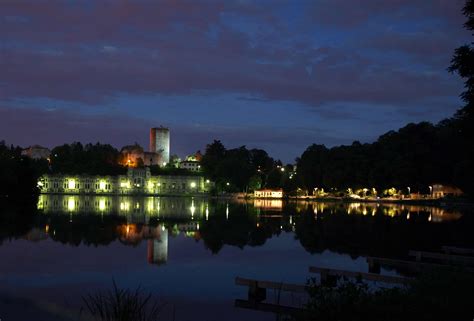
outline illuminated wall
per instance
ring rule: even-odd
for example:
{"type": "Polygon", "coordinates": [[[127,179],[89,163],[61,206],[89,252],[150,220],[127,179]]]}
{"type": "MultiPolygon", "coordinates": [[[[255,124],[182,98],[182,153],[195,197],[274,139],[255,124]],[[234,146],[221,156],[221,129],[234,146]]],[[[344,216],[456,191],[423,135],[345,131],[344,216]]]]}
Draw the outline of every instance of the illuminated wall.
{"type": "Polygon", "coordinates": [[[116,195],[184,195],[206,194],[211,190],[213,183],[200,176],[151,176],[148,171],[133,171],[132,174],[113,177],[111,176],[76,176],[46,175],[40,178],[38,185],[41,193],[50,194],[93,194],[116,195]]]}
{"type": "Polygon", "coordinates": [[[168,128],[161,127],[157,128],[150,128],[150,152],[158,153],[162,155],[160,166],[164,166],[170,162],[170,132],[168,128]]]}

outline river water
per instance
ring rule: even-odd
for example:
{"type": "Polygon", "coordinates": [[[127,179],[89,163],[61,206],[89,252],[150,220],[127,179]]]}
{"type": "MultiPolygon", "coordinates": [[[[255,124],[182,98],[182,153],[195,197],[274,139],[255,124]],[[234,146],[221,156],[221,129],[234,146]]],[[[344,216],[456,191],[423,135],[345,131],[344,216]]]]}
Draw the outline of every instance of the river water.
{"type": "MultiPolygon", "coordinates": [[[[409,250],[437,251],[443,246],[474,247],[474,221],[472,213],[433,207],[390,204],[285,202],[279,200],[219,201],[199,198],[129,197],[41,195],[34,207],[11,207],[1,210],[0,245],[0,317],[1,321],[18,320],[85,320],[82,312],[84,296],[111,289],[114,280],[120,288],[134,289],[139,286],[164,304],[160,320],[275,320],[275,315],[235,307],[235,299],[247,299],[247,288],[235,285],[235,277],[303,284],[312,276],[307,269],[313,266],[368,272],[367,256],[406,259],[409,250]]],[[[278,299],[299,307],[305,297],[286,295],[278,299]]],[[[381,274],[400,275],[403,271],[382,267],[381,274]]],[[[266,298],[272,302],[279,294],[269,291],[266,298]]]]}

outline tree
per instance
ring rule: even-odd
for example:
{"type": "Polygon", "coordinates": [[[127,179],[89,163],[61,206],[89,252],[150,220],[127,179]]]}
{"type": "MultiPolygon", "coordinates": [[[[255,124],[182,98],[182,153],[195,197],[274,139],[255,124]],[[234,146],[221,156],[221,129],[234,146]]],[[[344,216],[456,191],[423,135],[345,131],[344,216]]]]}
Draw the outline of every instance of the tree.
{"type": "MultiPolygon", "coordinates": [[[[464,45],[456,49],[454,56],[451,62],[451,66],[449,67],[449,71],[458,73],[465,80],[464,85],[466,90],[460,95],[466,104],[457,114],[457,117],[467,121],[469,124],[473,124],[474,110],[474,50],[473,43],[470,45],[464,45]]],[[[468,18],[467,22],[464,25],[467,30],[474,31],[474,0],[467,0],[463,10],[464,15],[468,18]]],[[[472,133],[472,127],[471,129],[471,135],[472,133]]]]}

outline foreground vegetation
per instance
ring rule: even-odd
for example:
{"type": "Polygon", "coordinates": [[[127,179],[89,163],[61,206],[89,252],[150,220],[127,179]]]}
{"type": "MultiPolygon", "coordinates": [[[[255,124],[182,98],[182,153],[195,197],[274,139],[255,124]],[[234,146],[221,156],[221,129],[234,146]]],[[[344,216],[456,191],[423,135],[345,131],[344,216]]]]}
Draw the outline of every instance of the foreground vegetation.
{"type": "Polygon", "coordinates": [[[408,287],[403,287],[375,289],[367,284],[350,281],[345,281],[335,288],[316,286],[314,280],[310,281],[310,299],[306,306],[307,312],[296,320],[343,321],[369,321],[373,320],[396,321],[404,321],[471,320],[474,314],[474,309],[472,305],[472,290],[474,286],[474,274],[463,270],[454,268],[450,270],[435,270],[424,273],[416,279],[408,287]]]}

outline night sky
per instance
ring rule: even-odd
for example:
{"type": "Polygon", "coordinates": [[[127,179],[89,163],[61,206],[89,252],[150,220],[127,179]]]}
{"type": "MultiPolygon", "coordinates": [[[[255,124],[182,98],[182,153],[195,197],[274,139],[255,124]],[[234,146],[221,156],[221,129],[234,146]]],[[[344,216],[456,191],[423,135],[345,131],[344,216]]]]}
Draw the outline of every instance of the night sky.
{"type": "Polygon", "coordinates": [[[148,147],[148,128],[161,125],[171,127],[171,153],[183,156],[203,148],[214,139],[220,139],[228,148],[242,146],[263,148],[276,158],[290,163],[312,143],[329,145],[349,144],[356,140],[369,143],[388,130],[396,129],[410,122],[429,121],[436,122],[453,114],[462,104],[458,96],[463,89],[461,78],[447,72],[454,48],[470,41],[470,34],[462,28],[465,18],[461,13],[464,0],[399,0],[215,1],[194,0],[182,1],[47,1],[0,0],[0,140],[24,146],[39,144],[50,147],[75,141],[109,143],[118,148],[136,142],[148,147]]]}

